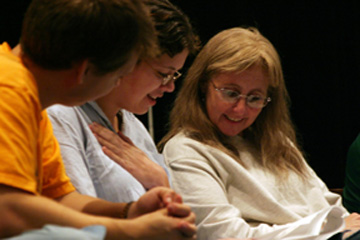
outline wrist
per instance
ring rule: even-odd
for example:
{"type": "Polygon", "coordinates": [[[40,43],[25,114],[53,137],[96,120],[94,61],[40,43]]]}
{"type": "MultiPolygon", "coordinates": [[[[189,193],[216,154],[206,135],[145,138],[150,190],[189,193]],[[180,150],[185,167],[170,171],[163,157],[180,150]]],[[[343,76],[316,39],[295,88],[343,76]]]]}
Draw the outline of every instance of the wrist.
{"type": "Polygon", "coordinates": [[[123,220],[117,220],[111,219],[107,225],[104,225],[108,228],[107,229],[106,239],[112,240],[113,239],[131,240],[138,239],[137,236],[137,232],[139,232],[138,227],[137,229],[138,224],[137,224],[132,220],[127,219],[127,220],[121,219],[123,220]]]}
{"type": "Polygon", "coordinates": [[[153,181],[147,184],[149,184],[147,190],[148,190],[155,187],[166,187],[170,188],[170,186],[168,176],[166,172],[162,167],[158,165],[157,167],[152,170],[153,173],[157,173],[152,175],[157,177],[155,179],[153,176],[152,180],[153,181]]]}
{"type": "Polygon", "coordinates": [[[120,214],[120,218],[123,219],[127,219],[129,217],[129,213],[130,209],[134,202],[132,201],[127,203],[126,203],[120,214]]]}
{"type": "Polygon", "coordinates": [[[127,211],[127,218],[129,219],[134,218],[139,216],[139,214],[137,212],[137,200],[136,202],[132,202],[131,205],[130,203],[127,211]]]}

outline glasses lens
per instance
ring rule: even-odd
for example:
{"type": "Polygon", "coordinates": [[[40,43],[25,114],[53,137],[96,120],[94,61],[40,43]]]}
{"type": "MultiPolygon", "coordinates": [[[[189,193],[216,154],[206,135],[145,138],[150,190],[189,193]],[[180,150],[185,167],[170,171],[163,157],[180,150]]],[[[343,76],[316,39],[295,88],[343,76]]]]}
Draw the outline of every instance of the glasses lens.
{"type": "Polygon", "coordinates": [[[162,85],[167,85],[173,78],[173,76],[172,75],[168,75],[164,77],[162,81],[162,85]]]}
{"type": "Polygon", "coordinates": [[[238,92],[228,89],[220,89],[221,94],[223,98],[226,102],[232,103],[236,102],[239,98],[240,94],[238,92]]]}
{"type": "Polygon", "coordinates": [[[175,72],[173,77],[174,81],[181,77],[182,75],[183,74],[177,71],[175,72]]]}
{"type": "Polygon", "coordinates": [[[168,75],[164,77],[162,83],[163,85],[167,85],[170,81],[176,81],[182,74],[179,72],[177,71],[173,74],[175,75],[168,75]]]}
{"type": "Polygon", "coordinates": [[[265,106],[267,102],[266,99],[260,96],[254,95],[249,95],[247,98],[247,102],[248,106],[249,106],[253,108],[261,108],[265,106]]]}

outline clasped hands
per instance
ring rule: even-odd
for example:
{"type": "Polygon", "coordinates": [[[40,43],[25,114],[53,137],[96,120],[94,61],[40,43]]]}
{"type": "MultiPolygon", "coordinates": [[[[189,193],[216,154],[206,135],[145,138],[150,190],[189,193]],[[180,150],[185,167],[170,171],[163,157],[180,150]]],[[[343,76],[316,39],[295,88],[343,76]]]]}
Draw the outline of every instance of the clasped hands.
{"type": "Polygon", "coordinates": [[[195,239],[196,237],[195,215],[187,205],[183,204],[181,196],[168,187],[169,185],[166,173],[160,166],[149,159],[146,154],[134,145],[131,140],[121,133],[117,134],[102,126],[97,123],[92,123],[90,128],[101,145],[104,152],[107,156],[120,165],[134,176],[147,189],[151,189],[130,206],[128,213],[128,218],[137,220],[137,226],[148,226],[141,229],[140,234],[146,236],[146,239],[152,239],[149,235],[154,237],[153,239],[195,239]],[[155,187],[157,186],[166,186],[164,187],[155,187]]]}
{"type": "MultiPolygon", "coordinates": [[[[138,201],[133,203],[130,208],[127,217],[140,219],[151,222],[151,228],[144,229],[144,231],[154,231],[154,237],[156,231],[164,231],[163,236],[170,235],[174,234],[171,239],[195,239],[196,230],[195,221],[195,215],[187,205],[183,204],[181,196],[174,192],[172,189],[164,187],[155,187],[144,194],[138,201]],[[166,232],[165,228],[170,232],[166,232]]],[[[148,236],[153,234],[148,232],[144,232],[148,236]]],[[[158,237],[153,239],[159,239],[158,237]]]]}

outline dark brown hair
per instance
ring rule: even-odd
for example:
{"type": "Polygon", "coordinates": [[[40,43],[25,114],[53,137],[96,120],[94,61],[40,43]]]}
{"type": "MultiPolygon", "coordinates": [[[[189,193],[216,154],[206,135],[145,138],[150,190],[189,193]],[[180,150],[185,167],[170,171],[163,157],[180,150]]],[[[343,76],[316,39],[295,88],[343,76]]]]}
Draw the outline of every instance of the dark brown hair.
{"type": "Polygon", "coordinates": [[[172,57],[181,52],[185,49],[189,50],[189,54],[195,54],[200,47],[200,42],[199,38],[194,31],[192,26],[188,18],[182,11],[167,0],[145,0],[144,2],[150,10],[150,14],[155,26],[157,37],[158,45],[160,49],[160,54],[167,54],[172,57]]]}
{"type": "Polygon", "coordinates": [[[24,53],[29,57],[37,64],[48,69],[65,69],[70,68],[73,62],[88,59],[97,69],[100,75],[102,74],[113,71],[122,66],[128,59],[135,48],[141,55],[153,55],[156,49],[156,43],[154,31],[148,12],[140,0],[33,0],[28,9],[24,18],[21,38],[20,42],[24,53]]]}

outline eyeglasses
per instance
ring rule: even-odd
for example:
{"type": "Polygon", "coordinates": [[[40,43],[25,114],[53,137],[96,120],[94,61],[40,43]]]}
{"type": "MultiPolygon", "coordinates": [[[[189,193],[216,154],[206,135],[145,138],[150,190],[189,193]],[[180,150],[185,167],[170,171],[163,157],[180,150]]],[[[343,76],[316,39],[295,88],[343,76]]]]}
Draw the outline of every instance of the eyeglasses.
{"type": "Polygon", "coordinates": [[[176,80],[182,76],[182,73],[178,72],[180,71],[175,71],[174,74],[165,74],[155,69],[151,64],[146,61],[145,61],[150,67],[157,75],[161,80],[162,81],[161,84],[163,85],[167,85],[171,81],[175,82],[176,80]]]}
{"type": "Polygon", "coordinates": [[[259,95],[247,95],[241,94],[237,91],[225,88],[217,88],[213,82],[211,81],[212,84],[216,91],[218,91],[221,95],[223,100],[229,103],[236,104],[241,98],[245,98],[247,106],[252,108],[259,109],[264,107],[271,101],[271,97],[263,97],[259,95]]]}

